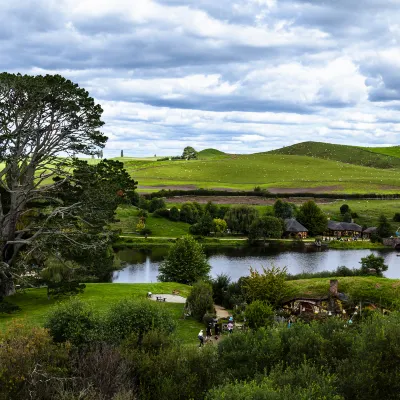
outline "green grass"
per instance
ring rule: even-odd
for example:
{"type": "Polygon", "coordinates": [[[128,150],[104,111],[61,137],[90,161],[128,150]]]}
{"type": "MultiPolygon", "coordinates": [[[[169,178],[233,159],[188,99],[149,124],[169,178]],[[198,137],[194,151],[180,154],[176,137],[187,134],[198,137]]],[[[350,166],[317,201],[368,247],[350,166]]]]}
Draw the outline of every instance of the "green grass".
{"type": "MultiPolygon", "coordinates": [[[[154,217],[150,213],[146,221],[146,227],[152,230],[152,236],[165,237],[180,237],[188,234],[190,225],[184,222],[174,222],[164,218],[154,217]]],[[[129,206],[122,206],[117,209],[116,219],[120,221],[112,225],[114,229],[121,229],[122,235],[130,233],[136,232],[136,228],[139,218],[137,215],[138,211],[135,207],[129,206]]]]}
{"type": "Polygon", "coordinates": [[[273,188],[279,189],[284,192],[286,188],[306,188],[312,191],[317,189],[322,192],[349,193],[369,193],[373,192],[396,193],[400,192],[400,168],[395,170],[372,168],[335,161],[304,156],[271,154],[245,155],[229,156],[221,159],[195,160],[177,162],[169,161],[153,163],[140,167],[135,163],[125,162],[126,169],[133,177],[139,181],[139,187],[185,186],[189,185],[206,188],[216,188],[242,190],[252,190],[256,185],[266,189],[273,188]]]}
{"type": "MultiPolygon", "coordinates": [[[[110,284],[112,283],[96,284],[88,284],[83,294],[77,296],[87,302],[98,312],[103,312],[109,308],[111,304],[125,298],[145,298],[148,290],[155,294],[169,294],[175,289],[179,290],[182,297],[187,297],[190,290],[190,286],[173,283],[157,283],[135,284],[110,284]]],[[[57,301],[47,299],[46,291],[45,287],[40,289],[30,289],[7,298],[7,300],[20,306],[22,310],[15,314],[10,315],[0,314],[0,329],[4,329],[7,323],[14,319],[19,319],[24,321],[27,325],[34,326],[43,326],[47,314],[51,308],[57,301]]],[[[178,337],[186,343],[193,343],[197,342],[197,334],[203,325],[192,319],[180,319],[183,314],[183,304],[171,303],[157,303],[160,307],[164,307],[170,310],[173,314],[178,322],[177,333],[178,337]]]]}
{"type": "Polygon", "coordinates": [[[355,146],[341,145],[319,142],[304,142],[268,152],[270,154],[295,155],[312,157],[331,160],[358,165],[377,168],[400,168],[400,158],[396,156],[378,151],[375,152],[368,148],[357,147],[355,146]]]}
{"type": "Polygon", "coordinates": [[[388,156],[400,158],[400,146],[394,146],[390,147],[374,147],[376,148],[368,147],[364,147],[365,150],[370,151],[376,153],[383,154],[388,156]]]}
{"type": "MultiPolygon", "coordinates": [[[[348,295],[355,300],[366,300],[382,304],[388,307],[397,308],[400,306],[400,280],[374,277],[340,277],[333,279],[338,279],[339,283],[339,291],[348,295]]],[[[287,284],[290,292],[288,297],[315,296],[323,296],[328,294],[329,290],[329,278],[316,278],[310,279],[288,281],[287,284]]]]}
{"type": "Polygon", "coordinates": [[[225,153],[219,150],[211,148],[209,148],[198,152],[198,157],[199,159],[222,158],[226,158],[228,155],[225,153]]]}

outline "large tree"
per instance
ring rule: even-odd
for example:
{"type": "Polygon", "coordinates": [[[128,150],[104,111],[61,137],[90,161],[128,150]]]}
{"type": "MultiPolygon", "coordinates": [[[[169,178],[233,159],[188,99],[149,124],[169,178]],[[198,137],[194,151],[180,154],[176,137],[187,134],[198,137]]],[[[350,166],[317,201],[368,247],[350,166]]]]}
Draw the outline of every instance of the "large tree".
{"type": "Polygon", "coordinates": [[[187,284],[192,284],[198,281],[198,280],[207,279],[211,268],[208,262],[202,247],[193,237],[187,235],[177,240],[177,241],[171,248],[166,258],[159,268],[159,274],[158,279],[163,282],[175,282],[187,284]]]}
{"type": "Polygon", "coordinates": [[[281,219],[276,217],[270,216],[264,216],[261,218],[257,219],[251,224],[249,234],[249,239],[252,240],[263,238],[264,240],[268,238],[281,238],[283,233],[283,224],[281,219]]]}
{"type": "Polygon", "coordinates": [[[257,219],[259,215],[257,210],[253,207],[243,205],[241,206],[236,206],[229,209],[226,213],[224,218],[227,223],[229,229],[233,232],[247,234],[249,233],[251,224],[257,219]]]}
{"type": "Polygon", "coordinates": [[[317,206],[315,202],[310,200],[304,203],[300,208],[297,214],[297,219],[303,226],[307,228],[310,236],[314,236],[322,234],[327,228],[327,218],[323,211],[317,206]]]}
{"type": "MultiPolygon", "coordinates": [[[[14,278],[22,273],[17,267],[17,260],[23,250],[28,254],[32,245],[43,240],[63,238],[67,241],[71,229],[56,225],[55,221],[72,217],[81,205],[81,200],[65,202],[55,195],[58,189],[70,180],[72,168],[73,157],[79,154],[96,155],[104,145],[107,139],[99,130],[104,123],[101,119],[102,108],[94,102],[86,90],[58,75],[30,76],[17,74],[1,73],[0,78],[0,297],[14,292],[14,278]],[[57,180],[51,179],[57,176],[62,177],[57,180]]],[[[88,225],[84,219],[75,218],[75,231],[88,225]]]]}

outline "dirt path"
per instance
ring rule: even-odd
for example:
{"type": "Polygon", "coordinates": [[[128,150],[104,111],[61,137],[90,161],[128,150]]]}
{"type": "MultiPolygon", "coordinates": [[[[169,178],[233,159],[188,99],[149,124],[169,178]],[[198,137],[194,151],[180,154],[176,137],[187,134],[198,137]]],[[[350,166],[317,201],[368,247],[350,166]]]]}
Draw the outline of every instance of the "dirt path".
{"type": "Polygon", "coordinates": [[[216,305],[214,305],[216,312],[217,317],[218,319],[223,318],[228,318],[229,316],[229,314],[227,310],[223,307],[216,305]]]}

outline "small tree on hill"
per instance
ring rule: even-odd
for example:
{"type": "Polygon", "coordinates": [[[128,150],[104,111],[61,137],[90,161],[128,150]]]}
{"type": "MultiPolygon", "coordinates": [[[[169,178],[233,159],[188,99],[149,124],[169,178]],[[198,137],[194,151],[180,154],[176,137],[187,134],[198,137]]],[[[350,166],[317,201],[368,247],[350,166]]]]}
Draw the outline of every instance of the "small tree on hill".
{"type": "Polygon", "coordinates": [[[400,222],[400,213],[395,213],[393,219],[394,222],[400,222]]]}
{"type": "Polygon", "coordinates": [[[388,220],[385,215],[381,214],[378,221],[378,224],[376,232],[379,237],[382,238],[386,238],[390,237],[393,233],[393,230],[388,220]]]}
{"type": "Polygon", "coordinates": [[[351,223],[352,221],[352,216],[350,212],[345,212],[347,213],[342,214],[342,221],[344,222],[351,223]]]}
{"type": "Polygon", "coordinates": [[[196,159],[197,159],[197,153],[195,149],[192,147],[189,146],[185,147],[182,154],[182,158],[187,160],[196,159]]]}
{"type": "Polygon", "coordinates": [[[175,206],[174,206],[170,209],[169,214],[169,219],[172,221],[179,221],[180,217],[180,213],[179,209],[175,206]]]}
{"type": "Polygon", "coordinates": [[[175,282],[187,284],[192,284],[197,281],[203,279],[207,279],[211,268],[208,262],[202,247],[193,237],[187,235],[178,240],[171,248],[166,258],[159,268],[158,280],[165,282],[175,282]]]}
{"type": "Polygon", "coordinates": [[[310,200],[304,203],[300,208],[297,215],[297,220],[304,226],[308,229],[310,236],[316,236],[322,234],[327,228],[327,218],[321,209],[317,206],[315,202],[310,200]]]}
{"type": "Polygon", "coordinates": [[[250,229],[251,224],[258,218],[258,212],[255,208],[248,206],[238,206],[230,208],[226,213],[224,218],[227,223],[229,229],[233,232],[248,234],[250,229]]]}
{"type": "Polygon", "coordinates": [[[259,300],[256,300],[250,304],[246,307],[245,312],[246,321],[248,325],[251,329],[257,329],[263,327],[272,325],[273,322],[274,312],[271,306],[268,304],[259,300]]]}
{"type": "Polygon", "coordinates": [[[283,200],[278,199],[274,204],[273,206],[274,216],[278,218],[286,219],[291,218],[295,215],[294,214],[295,209],[294,204],[287,202],[281,201],[283,200]]]}
{"type": "Polygon", "coordinates": [[[213,220],[213,232],[217,235],[223,235],[227,230],[227,224],[225,220],[217,218],[216,218],[214,219],[213,220]]]}
{"type": "Polygon", "coordinates": [[[158,209],[165,209],[166,207],[165,201],[161,198],[153,198],[150,202],[149,207],[149,211],[152,212],[153,212],[158,209]]]}

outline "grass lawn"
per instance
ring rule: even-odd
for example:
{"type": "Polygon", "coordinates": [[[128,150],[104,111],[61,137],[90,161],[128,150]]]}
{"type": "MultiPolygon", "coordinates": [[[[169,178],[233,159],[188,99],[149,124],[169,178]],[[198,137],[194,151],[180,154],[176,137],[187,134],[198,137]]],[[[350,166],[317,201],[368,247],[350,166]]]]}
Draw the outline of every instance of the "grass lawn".
{"type": "MultiPolygon", "coordinates": [[[[145,298],[148,291],[157,294],[172,293],[172,290],[177,289],[183,297],[187,297],[190,290],[190,286],[173,283],[157,283],[135,284],[89,283],[86,288],[83,294],[78,295],[82,300],[87,301],[97,312],[103,312],[108,309],[111,304],[125,298],[145,298]]],[[[9,301],[20,306],[22,310],[15,314],[10,315],[4,314],[0,314],[0,329],[4,329],[7,323],[13,319],[21,319],[29,325],[36,326],[40,326],[44,324],[45,318],[47,313],[56,302],[66,300],[48,300],[45,287],[40,289],[28,289],[23,293],[19,293],[8,298],[9,301]]],[[[160,307],[164,307],[170,310],[177,320],[177,336],[186,343],[197,343],[197,336],[198,332],[204,325],[190,318],[182,320],[183,310],[183,304],[171,303],[157,303],[160,307]]]]}
{"type": "MultiPolygon", "coordinates": [[[[167,237],[180,237],[188,234],[190,225],[184,222],[173,222],[166,218],[153,217],[151,213],[146,220],[146,228],[152,229],[152,236],[167,237]]],[[[117,209],[116,219],[120,221],[112,225],[114,229],[120,229],[123,235],[127,233],[132,233],[136,232],[136,228],[139,218],[137,215],[138,211],[135,207],[129,206],[122,206],[117,209]]]]}
{"type": "Polygon", "coordinates": [[[400,158],[400,146],[392,146],[390,147],[374,147],[376,148],[365,147],[364,149],[369,151],[394,157],[400,158]]]}

